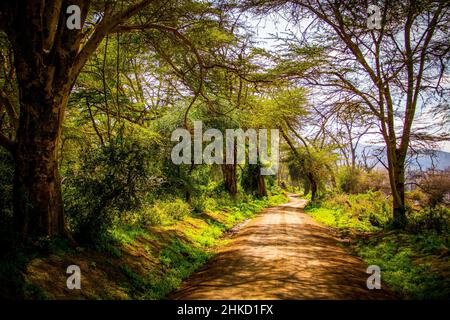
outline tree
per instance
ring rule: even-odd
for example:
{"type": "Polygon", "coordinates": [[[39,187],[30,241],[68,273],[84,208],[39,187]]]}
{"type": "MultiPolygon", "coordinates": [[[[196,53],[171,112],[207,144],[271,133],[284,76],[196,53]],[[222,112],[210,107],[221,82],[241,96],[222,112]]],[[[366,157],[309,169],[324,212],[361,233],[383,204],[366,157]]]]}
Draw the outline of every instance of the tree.
{"type": "MultiPolygon", "coordinates": [[[[391,1],[378,1],[381,13],[381,26],[380,30],[367,28],[367,1],[329,1],[309,0],[281,1],[248,1],[245,5],[266,12],[275,8],[285,8],[297,25],[304,29],[291,43],[296,52],[321,48],[323,56],[322,63],[318,64],[309,75],[300,74],[306,82],[320,89],[320,94],[330,99],[339,99],[336,92],[343,94],[354,102],[361,105],[377,119],[377,125],[386,145],[389,178],[393,200],[394,225],[400,227],[406,224],[405,185],[405,163],[411,142],[413,126],[417,108],[427,104],[438,104],[445,99],[448,89],[443,80],[449,74],[444,65],[449,58],[449,7],[446,0],[430,1],[411,0],[403,2],[391,1]],[[299,22],[308,21],[305,28],[299,22]]],[[[422,139],[431,139],[428,134],[423,134],[422,139]]],[[[297,59],[301,62],[302,56],[298,55],[297,59]]]]}
{"type": "Polygon", "coordinates": [[[37,1],[28,0],[0,2],[0,28],[6,35],[13,49],[16,80],[18,85],[20,113],[11,121],[19,123],[13,140],[0,133],[0,145],[13,153],[15,165],[14,186],[14,217],[16,228],[22,238],[65,234],[64,213],[61,196],[61,185],[58,170],[58,149],[64,115],[70,93],[79,74],[85,64],[105,37],[112,33],[148,29],[154,29],[174,33],[179,32],[174,28],[155,23],[157,17],[162,20],[166,12],[167,20],[174,19],[179,11],[171,10],[172,6],[181,6],[189,4],[144,0],[137,1],[109,2],[81,0],[37,1]],[[78,6],[81,10],[81,29],[70,29],[65,25],[69,15],[66,11],[69,4],[78,6]],[[133,25],[132,17],[142,12],[140,23],[133,25]]]}

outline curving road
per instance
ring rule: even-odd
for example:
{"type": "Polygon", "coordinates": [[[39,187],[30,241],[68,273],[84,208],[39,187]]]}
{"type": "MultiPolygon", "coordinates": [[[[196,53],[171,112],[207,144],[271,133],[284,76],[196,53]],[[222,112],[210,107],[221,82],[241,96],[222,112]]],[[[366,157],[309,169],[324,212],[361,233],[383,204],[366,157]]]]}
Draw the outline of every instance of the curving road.
{"type": "Polygon", "coordinates": [[[302,211],[306,201],[290,195],[290,203],[266,209],[258,216],[245,225],[229,243],[207,265],[184,282],[179,289],[169,296],[170,299],[365,299],[389,299],[393,296],[384,290],[367,290],[366,281],[369,275],[365,272],[367,267],[359,258],[349,254],[347,250],[338,244],[340,240],[334,237],[330,230],[320,225],[302,211]]]}

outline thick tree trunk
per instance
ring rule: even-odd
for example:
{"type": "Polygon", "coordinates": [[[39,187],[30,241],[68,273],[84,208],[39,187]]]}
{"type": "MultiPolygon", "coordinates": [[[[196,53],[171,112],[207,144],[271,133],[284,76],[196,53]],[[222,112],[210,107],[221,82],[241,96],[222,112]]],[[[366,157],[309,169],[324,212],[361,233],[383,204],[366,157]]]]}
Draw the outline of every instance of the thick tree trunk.
{"type": "Polygon", "coordinates": [[[304,191],[303,193],[305,197],[308,193],[309,194],[311,188],[311,184],[309,180],[310,179],[304,178],[303,181],[303,185],[304,191]]]}
{"type": "MultiPolygon", "coordinates": [[[[14,50],[14,61],[18,83],[20,107],[19,126],[14,143],[3,142],[14,155],[15,161],[14,196],[14,218],[16,227],[23,239],[29,236],[50,236],[65,233],[60,181],[58,173],[58,164],[57,153],[64,112],[71,89],[80,71],[92,53],[96,50],[102,39],[121,23],[129,19],[152,2],[148,0],[139,1],[120,11],[115,11],[108,5],[108,12],[92,33],[86,33],[86,29],[68,29],[66,23],[68,3],[59,1],[29,1],[8,1],[0,2],[0,27],[7,35],[14,50]]],[[[72,4],[78,5],[81,9],[81,25],[83,25],[90,6],[90,1],[74,0],[72,4]]]]}
{"type": "Polygon", "coordinates": [[[310,183],[311,193],[311,201],[315,201],[315,200],[317,196],[317,190],[318,192],[317,184],[312,175],[313,174],[309,174],[308,177],[310,183]]]}
{"type": "Polygon", "coordinates": [[[231,195],[233,196],[237,194],[237,183],[236,170],[237,166],[234,164],[223,164],[222,166],[221,164],[224,180],[225,190],[231,195]]]}
{"type": "Polygon", "coordinates": [[[405,168],[406,150],[399,150],[388,143],[391,141],[387,141],[387,148],[388,168],[390,185],[392,193],[393,203],[393,227],[398,229],[404,228],[407,222],[406,214],[407,210],[405,203],[405,168]]]}
{"type": "Polygon", "coordinates": [[[57,235],[65,233],[64,214],[61,192],[61,186],[58,168],[58,146],[61,130],[62,115],[68,96],[68,91],[63,88],[54,90],[60,93],[56,95],[48,92],[43,84],[35,82],[31,90],[21,90],[21,116],[16,138],[15,165],[14,190],[14,217],[16,229],[23,239],[57,235]]]}
{"type": "Polygon", "coordinates": [[[14,225],[22,241],[62,234],[66,234],[61,191],[61,183],[58,171],[58,148],[62,127],[63,116],[71,88],[77,75],[70,75],[78,51],[77,32],[64,29],[65,23],[58,11],[58,5],[43,7],[40,3],[26,2],[19,12],[22,17],[13,19],[8,34],[14,48],[14,61],[18,82],[20,109],[19,124],[16,134],[14,153],[15,164],[14,189],[14,225]]]}
{"type": "Polygon", "coordinates": [[[267,192],[264,176],[260,174],[258,174],[257,181],[258,196],[261,197],[265,197],[268,195],[267,192]]]}

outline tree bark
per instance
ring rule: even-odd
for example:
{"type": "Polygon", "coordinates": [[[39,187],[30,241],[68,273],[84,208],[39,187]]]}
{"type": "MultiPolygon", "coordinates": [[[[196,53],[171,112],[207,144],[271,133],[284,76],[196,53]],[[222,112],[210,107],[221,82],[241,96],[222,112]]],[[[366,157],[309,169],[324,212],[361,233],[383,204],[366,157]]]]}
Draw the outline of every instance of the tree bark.
{"type": "Polygon", "coordinates": [[[305,196],[309,194],[311,188],[311,184],[309,179],[305,178],[303,180],[303,186],[304,190],[303,195],[305,196]]]}
{"type": "Polygon", "coordinates": [[[258,174],[257,181],[258,197],[265,197],[268,195],[265,182],[264,176],[260,174],[258,174]]]}
{"type": "Polygon", "coordinates": [[[405,202],[405,167],[404,162],[397,160],[397,162],[389,163],[389,169],[392,173],[391,185],[391,189],[394,190],[393,195],[393,226],[396,228],[402,228],[406,226],[407,220],[406,214],[407,210],[405,202]]]}
{"type": "Polygon", "coordinates": [[[69,91],[66,84],[61,86],[55,85],[50,92],[46,82],[28,80],[28,84],[20,91],[21,107],[21,115],[16,137],[14,189],[14,219],[16,229],[23,239],[44,236],[53,236],[65,233],[64,214],[61,192],[61,184],[58,169],[58,145],[60,140],[63,112],[68,100],[69,91]]]}
{"type": "Polygon", "coordinates": [[[237,193],[237,181],[236,172],[237,166],[234,164],[224,164],[222,165],[221,166],[222,170],[224,179],[224,183],[225,189],[230,195],[235,196],[237,193]]]}
{"type": "Polygon", "coordinates": [[[317,190],[318,190],[316,181],[315,181],[313,176],[311,175],[313,174],[308,174],[308,178],[310,183],[311,193],[311,201],[315,201],[315,200],[317,197],[317,190]]]}

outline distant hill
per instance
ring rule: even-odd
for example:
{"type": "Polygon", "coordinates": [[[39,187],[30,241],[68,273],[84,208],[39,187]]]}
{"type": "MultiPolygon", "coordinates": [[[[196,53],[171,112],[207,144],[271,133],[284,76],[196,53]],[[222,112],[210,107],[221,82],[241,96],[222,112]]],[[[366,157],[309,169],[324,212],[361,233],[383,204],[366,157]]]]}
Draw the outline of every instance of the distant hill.
{"type": "MultiPolygon", "coordinates": [[[[450,168],[450,152],[447,152],[439,150],[430,150],[429,154],[420,155],[415,159],[411,160],[408,166],[408,170],[420,170],[418,169],[426,170],[432,168],[434,165],[434,169],[443,170],[450,168]]],[[[383,166],[379,162],[374,155],[377,154],[383,155],[381,157],[382,161],[386,163],[386,154],[384,146],[370,145],[360,145],[357,150],[358,157],[361,158],[363,151],[366,155],[370,155],[370,162],[373,163],[378,162],[377,166],[383,166]]]]}

